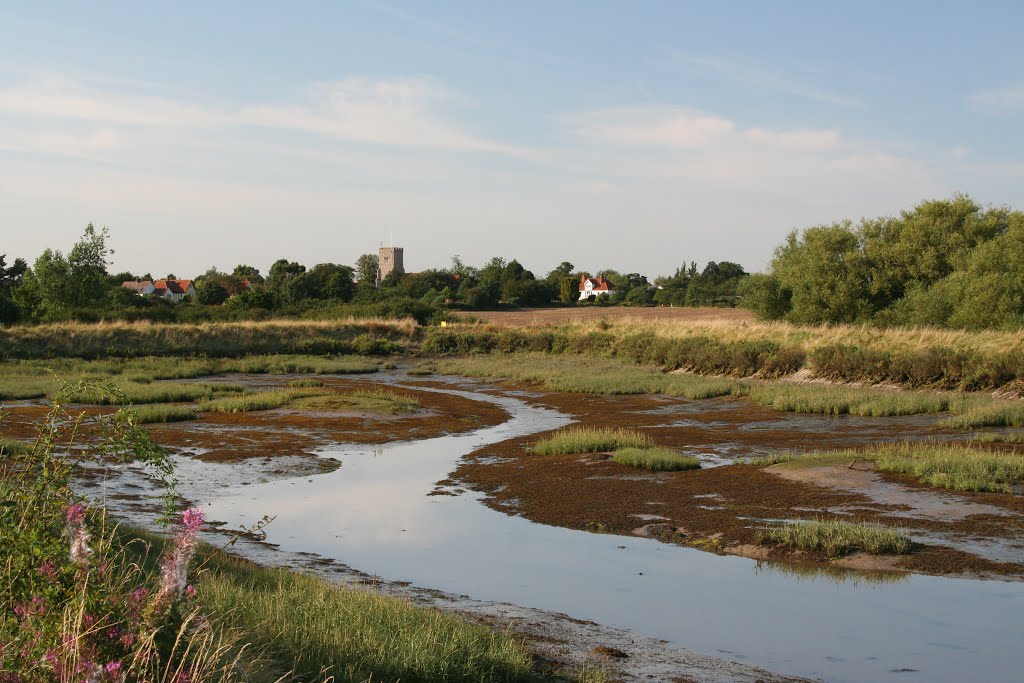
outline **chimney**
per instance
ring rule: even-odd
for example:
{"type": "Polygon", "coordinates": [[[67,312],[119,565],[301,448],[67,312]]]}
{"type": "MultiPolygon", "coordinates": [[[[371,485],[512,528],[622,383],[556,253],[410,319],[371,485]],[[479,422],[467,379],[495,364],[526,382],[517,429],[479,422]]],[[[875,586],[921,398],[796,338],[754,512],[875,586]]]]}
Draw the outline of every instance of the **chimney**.
{"type": "Polygon", "coordinates": [[[585,283],[587,279],[587,274],[584,272],[585,273],[581,273],[580,279],[580,283],[581,285],[585,284],[585,283]]]}

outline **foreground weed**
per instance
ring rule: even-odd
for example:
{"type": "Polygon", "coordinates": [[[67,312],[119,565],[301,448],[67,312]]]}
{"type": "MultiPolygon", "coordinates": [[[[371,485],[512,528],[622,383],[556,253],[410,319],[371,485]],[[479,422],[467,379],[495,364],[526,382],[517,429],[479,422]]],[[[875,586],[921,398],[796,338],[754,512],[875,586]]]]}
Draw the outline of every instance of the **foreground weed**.
{"type": "Polygon", "coordinates": [[[910,551],[912,542],[901,530],[873,524],[826,520],[807,522],[765,526],[759,533],[759,543],[810,552],[820,552],[829,557],[839,557],[859,551],[871,554],[904,554],[910,551]]]}
{"type": "Polygon", "coordinates": [[[650,437],[640,432],[622,429],[582,427],[573,427],[559,431],[550,437],[539,442],[533,447],[533,451],[540,455],[554,455],[584,453],[607,452],[625,448],[648,448],[653,445],[650,437]]]}
{"type": "Polygon", "coordinates": [[[681,454],[672,450],[658,447],[642,448],[631,447],[616,450],[613,455],[613,461],[622,465],[654,471],[677,471],[699,469],[701,464],[697,458],[681,454]]]}

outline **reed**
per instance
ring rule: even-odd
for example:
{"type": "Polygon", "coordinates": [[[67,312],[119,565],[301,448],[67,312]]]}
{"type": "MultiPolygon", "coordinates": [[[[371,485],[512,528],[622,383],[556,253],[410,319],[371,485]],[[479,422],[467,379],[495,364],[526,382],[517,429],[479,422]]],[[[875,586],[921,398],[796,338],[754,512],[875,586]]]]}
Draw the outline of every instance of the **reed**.
{"type": "Polygon", "coordinates": [[[759,531],[759,543],[808,552],[822,553],[829,557],[839,557],[859,551],[877,555],[884,554],[905,554],[910,551],[912,543],[909,537],[900,530],[879,525],[831,520],[814,521],[766,526],[759,531]]]}
{"type": "Polygon", "coordinates": [[[655,471],[679,471],[697,469],[701,468],[698,458],[681,454],[669,449],[657,447],[641,448],[631,447],[629,448],[621,448],[615,451],[612,458],[614,462],[631,467],[655,471]]]}
{"type": "Polygon", "coordinates": [[[636,431],[621,429],[582,427],[571,427],[560,431],[534,445],[532,451],[540,455],[558,455],[584,453],[607,452],[625,448],[647,448],[652,446],[652,440],[646,435],[636,431]]]}

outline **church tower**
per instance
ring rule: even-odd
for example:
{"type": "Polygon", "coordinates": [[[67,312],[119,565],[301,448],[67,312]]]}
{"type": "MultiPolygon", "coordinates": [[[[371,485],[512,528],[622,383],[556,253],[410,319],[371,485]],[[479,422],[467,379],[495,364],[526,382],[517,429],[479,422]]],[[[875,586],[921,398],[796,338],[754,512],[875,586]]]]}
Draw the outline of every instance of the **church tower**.
{"type": "Polygon", "coordinates": [[[400,274],[404,274],[403,248],[390,246],[386,247],[380,246],[378,256],[377,287],[379,288],[386,277],[395,270],[400,274]]]}

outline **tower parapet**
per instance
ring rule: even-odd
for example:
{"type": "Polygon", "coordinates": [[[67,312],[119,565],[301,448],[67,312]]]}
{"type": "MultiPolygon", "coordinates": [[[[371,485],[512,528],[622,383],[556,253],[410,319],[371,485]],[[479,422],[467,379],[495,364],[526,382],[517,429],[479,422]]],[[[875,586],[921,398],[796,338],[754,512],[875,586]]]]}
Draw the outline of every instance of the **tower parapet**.
{"type": "Polygon", "coordinates": [[[397,271],[400,275],[405,273],[403,257],[403,248],[390,246],[386,247],[379,247],[378,260],[378,265],[376,285],[379,288],[386,277],[393,272],[397,271]]]}

